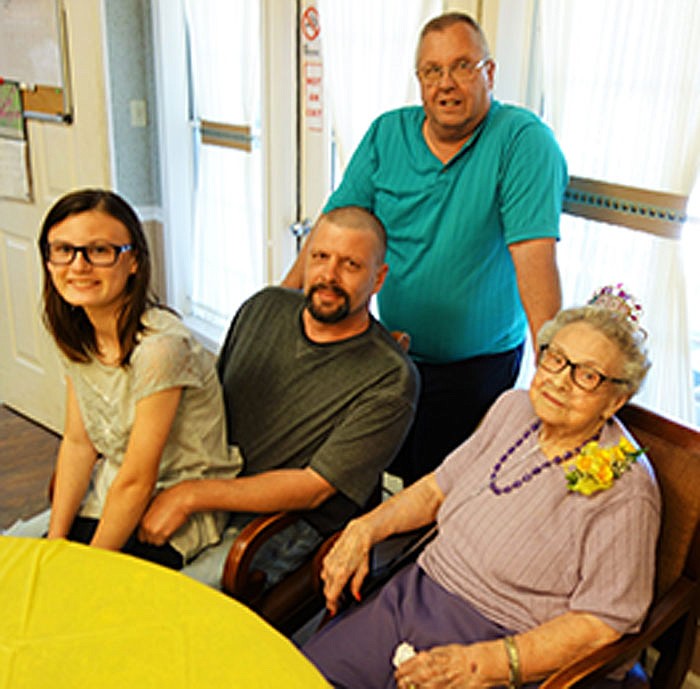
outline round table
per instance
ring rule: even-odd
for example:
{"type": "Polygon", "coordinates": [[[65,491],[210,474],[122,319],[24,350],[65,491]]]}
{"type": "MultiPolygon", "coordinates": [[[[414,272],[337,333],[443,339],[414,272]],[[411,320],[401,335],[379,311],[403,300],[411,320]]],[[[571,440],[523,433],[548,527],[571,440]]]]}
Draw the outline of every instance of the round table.
{"type": "Polygon", "coordinates": [[[275,689],[312,689],[330,686],[294,645],[243,605],[179,573],[121,554],[68,542],[0,536],[0,689],[127,688],[152,689],[275,689]]]}

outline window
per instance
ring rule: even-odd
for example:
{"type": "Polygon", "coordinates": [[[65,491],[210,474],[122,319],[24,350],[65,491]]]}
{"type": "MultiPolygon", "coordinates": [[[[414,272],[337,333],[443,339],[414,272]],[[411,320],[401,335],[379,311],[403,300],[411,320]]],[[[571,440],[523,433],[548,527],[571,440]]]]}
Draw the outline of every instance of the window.
{"type": "Polygon", "coordinates": [[[228,0],[186,0],[190,74],[190,124],[192,128],[194,152],[194,204],[190,314],[224,330],[239,305],[265,283],[262,152],[261,147],[261,13],[258,0],[245,0],[232,3],[228,0]]]}
{"type": "Polygon", "coordinates": [[[296,4],[271,0],[153,0],[161,141],[169,303],[182,313],[187,324],[212,348],[216,350],[233,315],[243,300],[267,283],[277,281],[293,259],[294,241],[287,228],[296,218],[297,194],[296,167],[296,4]]]}
{"type": "MultiPolygon", "coordinates": [[[[628,185],[686,195],[691,191],[698,169],[700,98],[700,45],[692,38],[700,33],[700,11],[696,5],[678,0],[619,0],[612,4],[601,0],[540,0],[541,71],[542,85],[533,103],[543,106],[543,116],[553,127],[568,160],[571,174],[628,185]]],[[[690,347],[698,327],[689,314],[689,295],[698,292],[685,278],[684,261],[698,232],[689,225],[682,240],[660,238],[607,225],[588,223],[563,218],[559,252],[566,305],[582,303],[597,286],[622,281],[643,303],[653,366],[638,401],[651,408],[690,421],[694,418],[690,347]]],[[[694,266],[686,266],[691,281],[694,266]]]]}

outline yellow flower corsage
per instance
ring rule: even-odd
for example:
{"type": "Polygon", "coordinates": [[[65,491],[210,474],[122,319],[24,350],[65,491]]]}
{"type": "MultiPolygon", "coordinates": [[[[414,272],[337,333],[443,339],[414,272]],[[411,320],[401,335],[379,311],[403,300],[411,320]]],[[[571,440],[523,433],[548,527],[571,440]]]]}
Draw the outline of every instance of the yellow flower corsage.
{"type": "Polygon", "coordinates": [[[566,474],[568,491],[580,493],[587,496],[599,491],[609,489],[622,474],[631,468],[631,466],[644,451],[635,448],[626,437],[621,437],[619,445],[602,449],[596,441],[591,441],[584,446],[566,474]]]}

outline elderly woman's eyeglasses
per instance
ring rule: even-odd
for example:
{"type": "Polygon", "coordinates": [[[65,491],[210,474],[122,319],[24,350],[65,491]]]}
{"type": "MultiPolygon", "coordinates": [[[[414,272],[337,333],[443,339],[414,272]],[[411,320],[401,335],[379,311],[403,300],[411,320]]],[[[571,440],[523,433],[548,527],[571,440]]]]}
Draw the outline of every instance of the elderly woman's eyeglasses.
{"type": "Polygon", "coordinates": [[[539,351],[538,366],[551,373],[559,373],[569,366],[571,380],[577,387],[590,392],[595,391],[605,380],[618,384],[628,384],[627,380],[606,376],[587,364],[575,363],[570,360],[559,350],[548,345],[542,345],[539,351]]]}
{"type": "Polygon", "coordinates": [[[97,242],[79,246],[64,242],[51,242],[47,244],[46,259],[53,265],[68,265],[73,262],[77,254],[81,253],[86,262],[97,267],[109,267],[115,265],[121,254],[132,249],[134,245],[130,244],[117,245],[105,242],[97,242]]]}
{"type": "Polygon", "coordinates": [[[462,59],[456,61],[447,68],[441,65],[431,64],[418,69],[416,72],[420,79],[427,85],[434,85],[440,82],[446,73],[458,82],[466,82],[474,78],[477,72],[489,62],[490,57],[485,57],[475,63],[462,59]]]}

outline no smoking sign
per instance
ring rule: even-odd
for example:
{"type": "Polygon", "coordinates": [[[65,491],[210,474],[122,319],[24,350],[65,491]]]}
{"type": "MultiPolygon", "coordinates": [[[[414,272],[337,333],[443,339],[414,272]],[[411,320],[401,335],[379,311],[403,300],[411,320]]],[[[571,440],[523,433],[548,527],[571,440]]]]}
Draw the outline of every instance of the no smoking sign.
{"type": "Polygon", "coordinates": [[[319,36],[320,30],[320,23],[318,10],[313,6],[308,6],[302,14],[301,26],[304,37],[310,42],[315,40],[319,36]]]}

